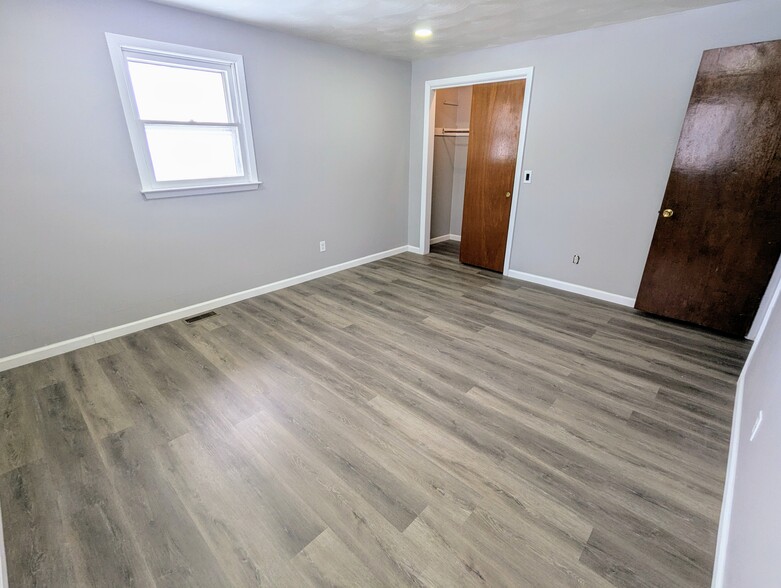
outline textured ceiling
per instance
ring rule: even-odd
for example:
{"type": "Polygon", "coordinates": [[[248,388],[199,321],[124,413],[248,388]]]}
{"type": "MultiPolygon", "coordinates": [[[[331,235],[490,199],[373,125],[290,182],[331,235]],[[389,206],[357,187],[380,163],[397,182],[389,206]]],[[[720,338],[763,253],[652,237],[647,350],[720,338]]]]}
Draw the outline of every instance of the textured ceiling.
{"type": "Polygon", "coordinates": [[[722,3],[734,0],[389,0],[152,0],[158,2],[247,22],[327,42],[383,55],[410,60],[505,44],[722,3]],[[424,41],[414,39],[414,28],[424,25],[434,30],[433,37],[424,41]]]}

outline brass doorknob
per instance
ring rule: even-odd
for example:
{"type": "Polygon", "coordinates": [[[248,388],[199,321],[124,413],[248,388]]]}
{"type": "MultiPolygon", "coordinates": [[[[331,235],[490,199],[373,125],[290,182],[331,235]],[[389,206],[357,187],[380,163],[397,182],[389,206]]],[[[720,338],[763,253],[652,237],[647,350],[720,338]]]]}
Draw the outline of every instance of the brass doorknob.
{"type": "Polygon", "coordinates": [[[511,196],[511,192],[507,192],[506,194],[506,198],[510,198],[511,196]]]}
{"type": "Polygon", "coordinates": [[[669,218],[673,216],[674,215],[674,211],[673,210],[668,208],[669,209],[664,209],[662,212],[662,216],[665,218],[669,218]]]}

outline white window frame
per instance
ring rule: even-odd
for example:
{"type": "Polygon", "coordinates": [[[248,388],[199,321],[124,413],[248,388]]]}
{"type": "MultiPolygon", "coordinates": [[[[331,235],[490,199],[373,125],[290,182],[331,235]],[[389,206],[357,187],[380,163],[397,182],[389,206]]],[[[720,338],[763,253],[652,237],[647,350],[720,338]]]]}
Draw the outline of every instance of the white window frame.
{"type": "Polygon", "coordinates": [[[114,34],[105,33],[123,108],[141,181],[141,192],[148,199],[223,193],[257,189],[262,183],[257,173],[243,61],[240,55],[114,34]],[[128,64],[128,60],[139,60],[221,72],[224,76],[230,122],[217,124],[173,121],[145,121],[140,118],[132,86],[128,64]],[[168,181],[156,181],[144,126],[148,124],[159,124],[234,127],[238,130],[240,162],[243,175],[235,177],[168,181]]]}

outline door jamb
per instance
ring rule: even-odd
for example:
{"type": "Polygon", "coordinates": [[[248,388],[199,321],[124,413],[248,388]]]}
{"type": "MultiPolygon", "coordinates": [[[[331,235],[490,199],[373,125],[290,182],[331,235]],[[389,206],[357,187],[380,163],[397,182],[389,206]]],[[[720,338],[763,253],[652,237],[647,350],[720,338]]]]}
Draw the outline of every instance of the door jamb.
{"type": "Polygon", "coordinates": [[[508,275],[512,248],[522,171],[534,67],[523,68],[431,80],[425,81],[423,133],[420,227],[420,253],[424,255],[430,252],[430,223],[432,198],[434,119],[432,112],[435,105],[434,91],[439,89],[487,83],[525,79],[526,81],[520,125],[519,141],[507,238],[503,274],[508,275]]]}

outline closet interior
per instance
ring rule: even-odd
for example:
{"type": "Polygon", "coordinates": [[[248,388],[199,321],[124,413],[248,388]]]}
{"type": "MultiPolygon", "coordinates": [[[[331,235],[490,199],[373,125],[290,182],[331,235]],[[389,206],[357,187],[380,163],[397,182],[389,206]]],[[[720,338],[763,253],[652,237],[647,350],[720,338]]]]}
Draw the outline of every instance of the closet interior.
{"type": "Polygon", "coordinates": [[[432,244],[448,240],[460,241],[464,199],[472,90],[472,86],[465,86],[436,90],[435,123],[435,132],[433,158],[431,233],[432,244]]]}

